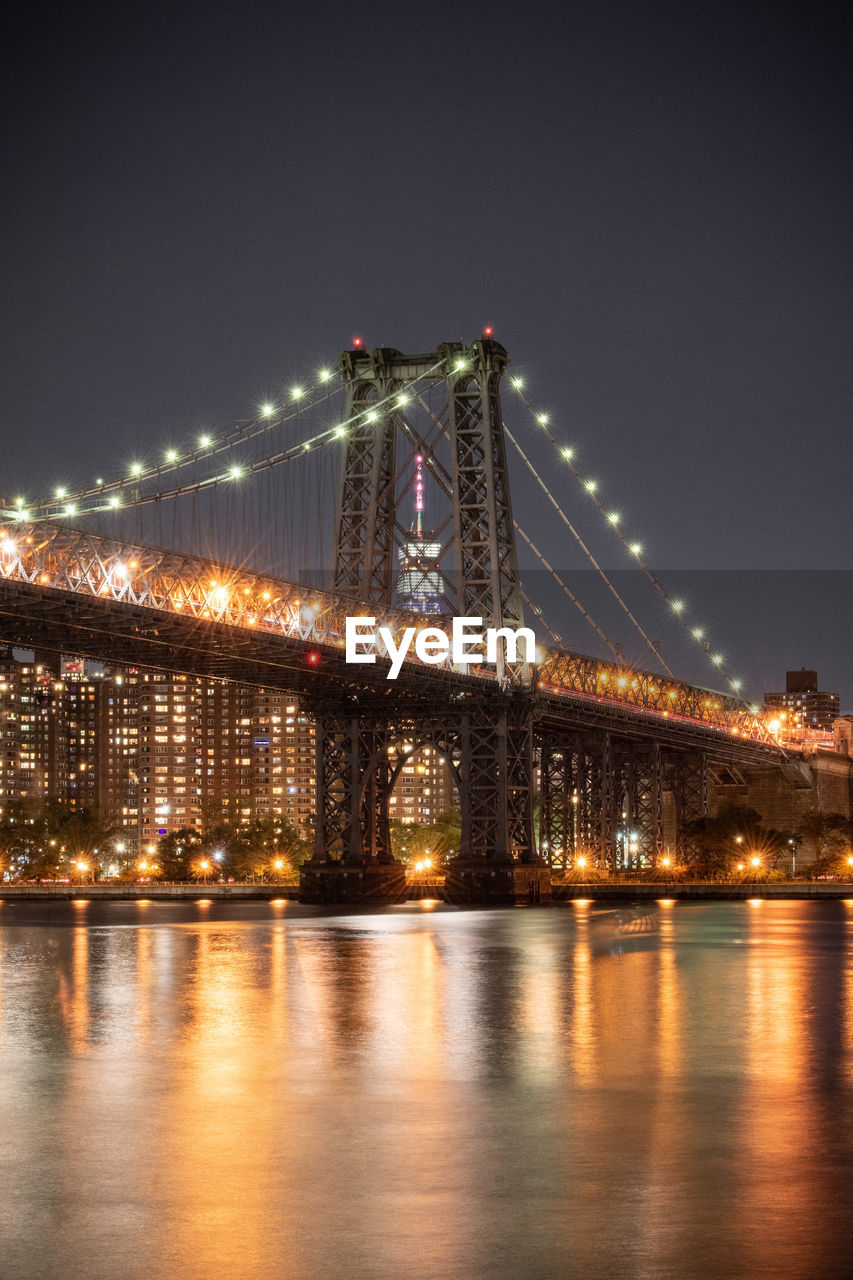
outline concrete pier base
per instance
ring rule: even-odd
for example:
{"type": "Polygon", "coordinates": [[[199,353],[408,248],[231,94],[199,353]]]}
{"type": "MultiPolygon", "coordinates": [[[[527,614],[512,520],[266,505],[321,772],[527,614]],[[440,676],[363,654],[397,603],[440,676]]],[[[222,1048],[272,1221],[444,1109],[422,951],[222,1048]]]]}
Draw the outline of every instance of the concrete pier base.
{"type": "Polygon", "coordinates": [[[543,863],[524,864],[512,863],[491,865],[482,860],[459,859],[453,861],[447,866],[445,882],[445,900],[455,905],[476,905],[499,906],[551,904],[551,886],[550,869],[543,863]]]}
{"type": "Polygon", "coordinates": [[[405,901],[407,896],[405,870],[400,863],[344,863],[340,861],[318,862],[309,861],[302,866],[299,889],[299,901],[308,904],[391,904],[405,901]]]}

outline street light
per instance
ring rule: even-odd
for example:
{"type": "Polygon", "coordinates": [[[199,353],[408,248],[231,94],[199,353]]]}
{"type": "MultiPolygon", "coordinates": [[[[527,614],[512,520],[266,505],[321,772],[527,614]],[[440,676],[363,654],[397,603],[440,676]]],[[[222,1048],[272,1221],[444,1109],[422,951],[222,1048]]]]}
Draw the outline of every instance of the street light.
{"type": "Polygon", "coordinates": [[[207,883],[207,874],[210,867],[209,861],[205,858],[200,861],[200,869],[202,870],[205,884],[207,883]]]}

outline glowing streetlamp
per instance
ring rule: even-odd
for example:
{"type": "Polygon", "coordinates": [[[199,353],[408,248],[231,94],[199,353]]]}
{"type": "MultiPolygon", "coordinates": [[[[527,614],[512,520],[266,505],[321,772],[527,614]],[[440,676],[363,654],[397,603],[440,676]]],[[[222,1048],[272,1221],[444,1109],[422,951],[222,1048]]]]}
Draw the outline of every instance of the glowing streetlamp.
{"type": "Polygon", "coordinates": [[[210,868],[210,864],[207,858],[203,858],[199,865],[202,872],[205,884],[207,883],[208,872],[210,868]]]}

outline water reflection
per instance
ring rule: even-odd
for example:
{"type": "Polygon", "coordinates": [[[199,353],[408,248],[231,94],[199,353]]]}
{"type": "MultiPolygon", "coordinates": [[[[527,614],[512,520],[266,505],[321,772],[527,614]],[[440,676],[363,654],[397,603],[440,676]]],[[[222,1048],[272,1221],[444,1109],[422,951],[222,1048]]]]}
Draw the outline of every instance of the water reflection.
{"type": "Polygon", "coordinates": [[[3,908],[0,930],[0,1163],[4,1177],[0,1232],[7,1242],[4,1272],[17,1277],[256,1277],[544,1277],[568,1275],[819,1277],[845,1274],[853,1075],[853,904],[761,902],[687,906],[664,899],[650,908],[610,910],[589,902],[551,911],[455,912],[423,902],[385,912],[326,915],[285,902],[252,905],[128,903],[3,908]]]}

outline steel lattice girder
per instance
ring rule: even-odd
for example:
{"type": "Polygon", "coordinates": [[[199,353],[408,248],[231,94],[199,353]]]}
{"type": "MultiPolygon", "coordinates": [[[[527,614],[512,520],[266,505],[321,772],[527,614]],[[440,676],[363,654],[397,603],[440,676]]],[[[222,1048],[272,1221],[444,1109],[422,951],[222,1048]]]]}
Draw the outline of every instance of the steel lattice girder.
{"type": "MultiPolygon", "coordinates": [[[[506,351],[495,341],[483,340],[469,346],[443,343],[433,355],[407,356],[393,349],[342,353],[340,366],[348,397],[348,428],[342,468],[335,548],[335,590],[381,605],[391,605],[395,583],[396,483],[396,437],[406,425],[394,399],[399,390],[439,370],[446,383],[447,421],[433,420],[451,443],[451,473],[448,491],[452,512],[456,610],[460,616],[481,617],[484,627],[523,626],[523,611],[507,472],[499,384],[507,363],[506,351]]],[[[497,677],[525,678],[527,663],[516,663],[506,670],[502,655],[498,657],[497,677]]]]}
{"type": "Polygon", "coordinates": [[[629,705],[659,713],[663,718],[704,723],[725,730],[734,736],[774,745],[765,726],[741,699],[660,676],[655,673],[633,669],[573,653],[550,651],[537,669],[536,688],[549,693],[573,692],[594,699],[604,706],[629,705]]]}
{"type": "Polygon", "coordinates": [[[496,700],[455,712],[435,714],[430,718],[397,712],[387,715],[342,713],[325,702],[305,703],[316,714],[318,827],[315,833],[315,861],[337,858],[354,863],[371,859],[391,861],[388,839],[388,799],[402,764],[410,753],[429,742],[444,755],[453,770],[459,794],[462,823],[462,845],[467,855],[489,862],[535,862],[532,814],[532,724],[528,705],[521,699],[496,700]],[[393,769],[389,767],[389,747],[406,746],[393,769]]]}
{"type": "Polygon", "coordinates": [[[686,753],[675,763],[673,780],[676,806],[676,844],[679,855],[686,855],[693,851],[686,827],[692,821],[706,817],[709,810],[708,763],[705,753],[686,753]]]}
{"type": "Polygon", "coordinates": [[[619,751],[615,772],[617,793],[614,798],[621,820],[618,824],[622,834],[621,865],[637,868],[653,862],[663,847],[663,769],[659,744],[647,746],[633,746],[619,751]]]}
{"type": "MultiPolygon", "coordinates": [[[[45,523],[18,523],[0,530],[0,633],[13,644],[36,643],[91,657],[133,661],[156,667],[239,678],[299,690],[311,675],[382,695],[389,662],[381,656],[374,666],[347,668],[343,653],[346,618],[356,611],[375,616],[377,626],[388,626],[398,644],[405,628],[430,625],[422,614],[362,602],[222,564],[45,523]],[[295,672],[308,648],[323,646],[323,666],[313,673],[295,672]],[[282,685],[282,657],[293,682],[282,685]],[[239,671],[228,656],[239,657],[239,671]]],[[[739,762],[769,763],[787,758],[734,700],[645,672],[633,672],[583,655],[551,652],[540,668],[534,689],[540,690],[537,717],[554,716],[563,724],[608,723],[624,730],[633,720],[638,736],[679,746],[703,734],[716,758],[739,762]]],[[[410,684],[425,697],[451,696],[453,690],[474,690],[495,683],[495,668],[475,666],[467,674],[454,670],[449,657],[439,666],[427,666],[410,656],[403,665],[395,693],[410,684]]],[[[513,671],[513,680],[524,687],[523,672],[513,671]]]]}
{"type": "Polygon", "coordinates": [[[392,371],[393,360],[401,354],[391,350],[378,350],[355,358],[350,352],[343,353],[340,363],[341,375],[347,390],[347,441],[342,463],[335,541],[335,591],[376,604],[391,606],[395,578],[394,552],[396,440],[400,417],[391,402],[394,393],[403,383],[392,371]]]}
{"type": "Polygon", "coordinates": [[[579,835],[583,832],[585,805],[581,805],[584,786],[583,766],[585,761],[580,742],[576,735],[568,738],[542,743],[540,754],[540,852],[552,867],[559,866],[564,872],[574,856],[579,835]]]}

